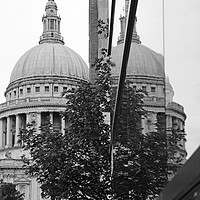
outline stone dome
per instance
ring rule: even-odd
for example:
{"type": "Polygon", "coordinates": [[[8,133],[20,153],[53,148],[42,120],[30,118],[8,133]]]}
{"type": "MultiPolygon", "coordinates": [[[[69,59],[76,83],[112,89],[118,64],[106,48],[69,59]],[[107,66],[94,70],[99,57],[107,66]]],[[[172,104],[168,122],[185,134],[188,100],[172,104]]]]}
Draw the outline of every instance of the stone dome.
{"type": "MultiPolygon", "coordinates": [[[[127,77],[138,76],[161,78],[165,76],[164,72],[163,63],[163,57],[162,55],[157,53],[149,48],[140,44],[134,42],[133,41],[131,45],[129,59],[127,69],[127,77]]],[[[123,43],[122,43],[112,48],[112,62],[114,62],[116,66],[112,68],[111,72],[113,77],[119,76],[120,73],[123,54],[123,43]]]]}
{"type": "Polygon", "coordinates": [[[82,58],[75,52],[71,49],[61,44],[57,43],[43,43],[32,48],[28,51],[19,59],[14,68],[11,74],[10,80],[10,84],[14,82],[30,78],[44,77],[47,76],[52,77],[56,77],[60,76],[66,78],[71,78],[83,80],[88,80],[88,67],[82,58]]]}

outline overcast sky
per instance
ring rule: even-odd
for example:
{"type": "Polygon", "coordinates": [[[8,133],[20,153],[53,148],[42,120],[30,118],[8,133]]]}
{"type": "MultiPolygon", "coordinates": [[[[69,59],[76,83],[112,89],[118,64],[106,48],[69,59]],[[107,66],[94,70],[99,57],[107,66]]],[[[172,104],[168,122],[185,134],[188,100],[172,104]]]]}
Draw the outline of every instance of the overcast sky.
{"type": "MultiPolygon", "coordinates": [[[[171,83],[175,92],[174,100],[184,106],[187,117],[186,124],[187,142],[186,146],[189,157],[200,144],[200,80],[199,76],[200,72],[200,0],[169,0],[165,1],[165,51],[163,47],[163,35],[162,0],[139,0],[137,12],[138,21],[137,26],[137,32],[141,39],[143,45],[147,46],[157,52],[162,54],[165,52],[165,67],[171,83]]],[[[4,94],[5,90],[9,83],[10,75],[14,66],[20,57],[28,50],[38,44],[42,31],[42,17],[45,12],[45,7],[47,0],[1,0],[0,13],[0,25],[1,29],[0,34],[0,59],[1,63],[0,70],[0,103],[5,102],[4,94]]],[[[71,48],[79,54],[88,64],[88,0],[55,0],[58,6],[58,12],[62,18],[61,25],[61,31],[62,35],[65,39],[65,45],[71,48]]],[[[114,45],[116,45],[116,40],[119,34],[119,20],[120,14],[123,14],[124,0],[117,1],[114,41],[114,45]]]]}

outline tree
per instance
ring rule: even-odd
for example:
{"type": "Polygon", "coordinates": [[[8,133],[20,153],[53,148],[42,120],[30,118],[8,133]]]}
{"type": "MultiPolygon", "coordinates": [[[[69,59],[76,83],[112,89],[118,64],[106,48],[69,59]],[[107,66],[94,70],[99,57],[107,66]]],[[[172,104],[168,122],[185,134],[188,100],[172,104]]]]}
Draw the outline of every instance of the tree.
{"type": "Polygon", "coordinates": [[[102,103],[101,98],[99,98],[99,90],[90,83],[83,83],[78,89],[67,94],[68,104],[64,115],[66,119],[70,124],[70,126],[65,135],[71,139],[69,139],[71,148],[70,150],[73,156],[72,161],[74,164],[74,173],[76,173],[77,181],[80,185],[82,192],[80,193],[85,193],[85,196],[76,196],[78,197],[87,199],[86,197],[94,199],[107,199],[110,191],[110,166],[109,162],[110,162],[108,150],[109,148],[109,125],[104,123],[104,117],[102,103]]]}
{"type": "MultiPolygon", "coordinates": [[[[154,198],[162,189],[166,185],[168,178],[169,165],[168,160],[168,153],[166,131],[166,123],[165,118],[162,118],[163,121],[157,121],[157,131],[155,132],[143,134],[141,123],[142,118],[145,118],[146,113],[143,107],[144,96],[148,95],[142,91],[134,91],[131,86],[131,82],[126,82],[124,88],[121,106],[120,115],[118,118],[115,146],[113,183],[114,199],[123,199],[127,198],[140,199],[154,198]]],[[[107,91],[110,100],[109,103],[110,111],[112,114],[116,92],[116,88],[111,87],[112,84],[110,71],[112,63],[106,55],[106,51],[103,49],[103,57],[97,61],[97,67],[99,78],[97,81],[101,85],[110,85],[107,91]]],[[[99,19],[99,34],[107,32],[106,27],[107,29],[106,23],[99,19]]],[[[174,169],[177,166],[173,162],[174,169]]]]}
{"type": "Polygon", "coordinates": [[[47,198],[51,197],[51,200],[54,200],[62,194],[61,186],[60,181],[60,175],[63,169],[67,164],[67,155],[65,151],[67,143],[64,136],[58,131],[54,131],[50,122],[50,118],[47,118],[45,122],[41,126],[41,131],[37,132],[33,124],[28,124],[27,129],[23,130],[21,134],[21,138],[23,141],[24,146],[24,150],[30,152],[31,159],[29,159],[24,156],[23,157],[24,162],[26,166],[27,172],[31,175],[37,177],[37,181],[41,184],[42,194],[42,198],[47,198]]]}
{"type": "Polygon", "coordinates": [[[99,35],[104,34],[103,36],[106,38],[108,37],[109,33],[108,31],[109,27],[109,19],[107,19],[107,22],[105,22],[101,19],[99,19],[98,22],[98,33],[99,35]]]}
{"type": "Polygon", "coordinates": [[[126,198],[142,200],[151,199],[155,199],[166,185],[168,181],[169,176],[175,173],[182,166],[181,157],[176,155],[179,143],[185,136],[184,132],[177,128],[172,130],[169,135],[166,131],[166,117],[165,113],[157,113],[157,118],[155,126],[156,130],[157,131],[146,133],[142,130],[141,119],[146,117],[146,112],[143,108],[143,99],[145,94],[141,91],[134,92],[128,81],[124,89],[121,108],[117,126],[115,149],[115,164],[113,180],[114,194],[114,199],[122,199],[126,198]]]}
{"type": "Polygon", "coordinates": [[[27,165],[27,169],[29,174],[36,176],[38,181],[41,185],[42,193],[42,197],[51,197],[52,200],[64,198],[69,199],[107,199],[110,193],[110,175],[109,142],[109,125],[105,124],[101,98],[99,98],[99,94],[97,89],[89,83],[84,82],[75,90],[71,90],[65,95],[68,101],[64,115],[65,118],[70,124],[66,131],[65,135],[62,134],[53,130],[52,126],[48,118],[45,124],[42,124],[39,134],[30,124],[27,129],[23,131],[22,138],[24,145],[24,150],[29,150],[32,158],[32,162],[24,158],[27,165]]]}
{"type": "MultiPolygon", "coordinates": [[[[135,91],[131,86],[131,82],[127,81],[124,87],[119,119],[118,120],[115,145],[114,146],[115,151],[114,160],[114,172],[112,184],[112,188],[114,199],[123,199],[127,198],[140,199],[145,199],[149,198],[154,199],[160,192],[166,184],[168,179],[168,170],[166,126],[165,117],[161,121],[158,114],[157,128],[157,132],[148,133],[144,134],[142,130],[141,119],[146,117],[146,112],[143,107],[144,105],[144,98],[147,94],[141,90],[135,91]]],[[[98,74],[99,78],[96,82],[103,94],[104,99],[102,101],[111,113],[113,109],[116,92],[116,88],[112,87],[111,76],[110,70],[113,63],[110,62],[110,58],[106,56],[106,50],[103,49],[102,58],[98,60],[97,65],[98,74]]]]}
{"type": "MultiPolygon", "coordinates": [[[[167,139],[167,143],[168,161],[168,166],[169,176],[173,176],[181,167],[183,164],[183,159],[184,155],[179,154],[181,151],[182,145],[181,143],[184,139],[185,141],[185,135],[186,135],[183,129],[181,129],[176,121],[177,120],[173,120],[171,129],[170,130],[166,130],[168,131],[166,135],[167,139]]],[[[174,116],[173,119],[176,119],[174,116]]]]}
{"type": "Polygon", "coordinates": [[[114,160],[114,173],[113,177],[114,195],[114,199],[136,199],[146,199],[143,196],[143,190],[149,190],[147,185],[147,181],[151,174],[148,170],[147,164],[149,165],[147,158],[151,155],[145,150],[145,136],[142,131],[142,126],[141,121],[145,116],[146,112],[143,108],[143,99],[145,94],[141,91],[134,91],[129,82],[127,82],[124,88],[123,92],[123,96],[120,111],[120,116],[118,117],[118,121],[115,136],[116,139],[114,147],[115,151],[114,160]]]}
{"type": "Polygon", "coordinates": [[[11,183],[6,183],[2,182],[0,188],[1,186],[1,190],[2,194],[0,194],[1,200],[24,200],[24,194],[20,194],[20,192],[16,189],[16,185],[15,185],[11,183]]]}

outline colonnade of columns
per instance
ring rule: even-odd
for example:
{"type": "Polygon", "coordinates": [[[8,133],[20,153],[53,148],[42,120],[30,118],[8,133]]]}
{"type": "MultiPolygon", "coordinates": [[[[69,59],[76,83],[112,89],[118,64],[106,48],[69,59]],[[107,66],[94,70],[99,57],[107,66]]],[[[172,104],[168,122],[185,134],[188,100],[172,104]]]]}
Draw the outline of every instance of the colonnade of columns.
{"type": "Polygon", "coordinates": [[[62,132],[64,135],[66,124],[66,123],[64,119],[59,116],[61,115],[57,112],[36,112],[34,113],[27,113],[12,115],[10,115],[6,117],[0,118],[0,149],[5,148],[15,147],[20,145],[18,141],[19,141],[19,137],[20,129],[24,129],[28,123],[30,123],[34,122],[37,130],[39,133],[42,121],[44,121],[46,116],[49,116],[52,124],[53,124],[53,128],[55,125],[55,129],[62,132]]]}
{"type": "Polygon", "coordinates": [[[166,126],[167,130],[169,131],[173,129],[174,127],[175,129],[178,128],[181,130],[184,129],[184,121],[178,118],[179,117],[170,116],[172,115],[167,115],[166,122],[167,123],[166,126]]]}

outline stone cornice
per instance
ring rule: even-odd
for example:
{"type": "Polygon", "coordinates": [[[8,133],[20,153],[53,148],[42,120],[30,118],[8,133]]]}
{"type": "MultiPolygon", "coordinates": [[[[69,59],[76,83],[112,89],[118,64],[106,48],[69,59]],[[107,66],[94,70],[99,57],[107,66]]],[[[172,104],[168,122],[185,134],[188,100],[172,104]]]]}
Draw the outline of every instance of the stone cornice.
{"type": "Polygon", "coordinates": [[[52,104],[47,104],[49,105],[45,104],[41,104],[43,105],[32,105],[22,106],[18,106],[11,108],[10,108],[3,110],[0,111],[1,113],[5,113],[5,112],[19,109],[30,108],[45,107],[61,107],[65,108],[66,106],[67,105],[62,105],[58,104],[60,105],[52,104]]]}
{"type": "Polygon", "coordinates": [[[44,107],[49,107],[64,108],[66,107],[66,103],[67,103],[66,99],[62,98],[52,98],[49,97],[45,98],[28,98],[16,100],[11,102],[12,103],[7,102],[3,104],[0,105],[0,113],[2,114],[6,112],[21,109],[35,108],[44,107]]]}

